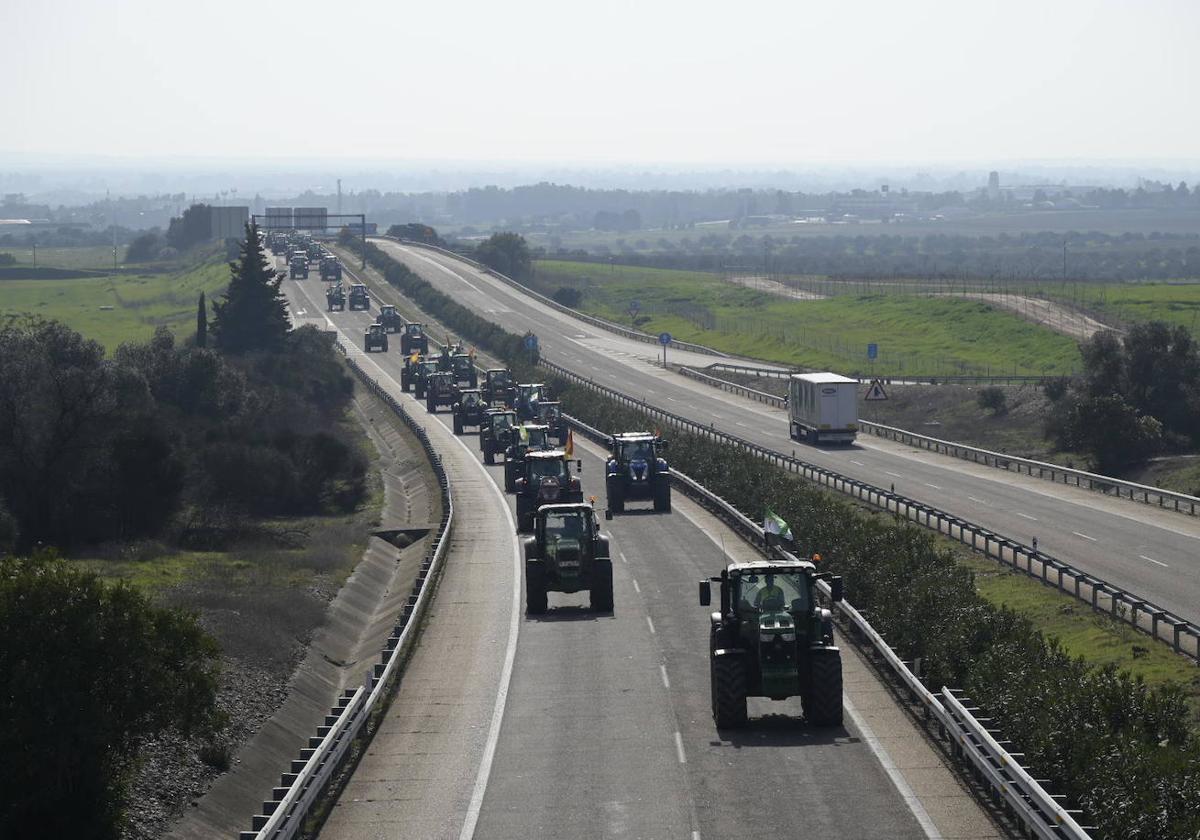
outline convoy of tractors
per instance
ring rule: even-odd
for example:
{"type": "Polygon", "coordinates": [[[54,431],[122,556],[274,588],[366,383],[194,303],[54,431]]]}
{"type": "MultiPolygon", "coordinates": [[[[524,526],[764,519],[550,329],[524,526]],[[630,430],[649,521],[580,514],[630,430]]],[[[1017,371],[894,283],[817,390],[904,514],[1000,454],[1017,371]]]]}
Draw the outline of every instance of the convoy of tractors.
{"type": "MultiPolygon", "coordinates": [[[[398,333],[404,361],[400,387],[424,402],[429,414],[449,408],[456,436],[473,430],[484,464],[503,464],[503,490],[515,496],[517,531],[522,537],[527,615],[538,616],[549,610],[548,592],[587,593],[590,609],[606,613],[614,610],[613,569],[609,545],[591,500],[585,499],[568,423],[550,385],[543,383],[518,383],[508,368],[478,369],[472,352],[452,340],[433,354],[423,324],[405,320],[391,304],[383,304],[374,322],[364,328],[363,349],[388,353],[390,336],[398,333]]],[[[748,724],[748,697],[800,698],[807,722],[823,727],[842,724],[842,677],[840,651],[833,642],[831,615],[817,600],[817,582],[828,580],[832,601],[842,600],[842,579],[818,571],[815,564],[775,548],[765,560],[729,564],[718,576],[700,582],[700,605],[711,605],[713,583],[719,586],[719,610],[711,613],[709,654],[712,716],[719,729],[736,728],[748,724]]],[[[612,434],[605,463],[605,520],[624,513],[631,503],[648,502],[655,513],[671,512],[671,471],[665,456],[669,444],[656,433],[635,431],[612,434]]],[[[305,279],[312,261],[319,265],[330,311],[371,310],[369,289],[359,282],[343,289],[341,264],[336,257],[302,235],[270,233],[267,244],[275,254],[286,257],[291,278],[305,279]]]]}

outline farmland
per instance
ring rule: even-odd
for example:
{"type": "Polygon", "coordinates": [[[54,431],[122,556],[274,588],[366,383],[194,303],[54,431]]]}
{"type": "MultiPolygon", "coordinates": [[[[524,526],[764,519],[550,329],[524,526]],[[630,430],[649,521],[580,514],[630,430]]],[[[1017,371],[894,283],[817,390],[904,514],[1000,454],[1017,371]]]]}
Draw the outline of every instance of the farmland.
{"type": "Polygon", "coordinates": [[[539,261],[536,266],[535,287],[550,295],[562,286],[579,290],[583,295],[580,306],[589,313],[630,324],[629,303],[635,300],[640,304],[637,326],[650,332],[668,331],[678,339],[703,343],[731,353],[807,367],[828,368],[847,372],[868,371],[867,343],[880,345],[874,371],[883,374],[921,373],[939,375],[962,373],[1060,374],[1076,369],[1078,357],[1075,341],[977,300],[913,295],[860,294],[808,301],[787,300],[755,289],[732,285],[717,275],[701,272],[560,261],[539,261]]]}

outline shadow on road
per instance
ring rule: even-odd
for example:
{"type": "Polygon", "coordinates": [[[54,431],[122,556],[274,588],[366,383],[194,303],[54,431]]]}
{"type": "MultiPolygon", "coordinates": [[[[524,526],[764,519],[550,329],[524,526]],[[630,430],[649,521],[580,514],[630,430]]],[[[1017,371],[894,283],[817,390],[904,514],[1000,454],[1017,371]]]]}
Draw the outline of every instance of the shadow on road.
{"type": "Polygon", "coordinates": [[[525,615],[526,620],[540,622],[566,622],[593,621],[616,618],[614,612],[597,612],[586,606],[578,605],[551,606],[547,612],[540,615],[525,615]]]}
{"type": "Polygon", "coordinates": [[[770,714],[759,717],[751,717],[746,727],[739,729],[729,729],[718,731],[718,737],[710,742],[715,746],[729,745],[737,748],[853,744],[860,743],[860,738],[851,735],[844,727],[817,727],[806,723],[802,717],[784,714],[770,714]]]}

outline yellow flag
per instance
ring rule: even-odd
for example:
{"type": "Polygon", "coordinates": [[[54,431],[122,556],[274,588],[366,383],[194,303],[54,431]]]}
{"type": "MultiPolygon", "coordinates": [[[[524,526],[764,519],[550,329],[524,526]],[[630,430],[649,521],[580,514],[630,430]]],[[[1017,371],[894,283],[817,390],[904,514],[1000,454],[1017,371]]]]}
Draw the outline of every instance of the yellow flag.
{"type": "Polygon", "coordinates": [[[568,430],[564,450],[568,458],[573,457],[574,451],[573,430],[568,430]]]}
{"type": "Polygon", "coordinates": [[[419,359],[419,353],[415,351],[410,355],[409,361],[415,364],[419,359]]]}

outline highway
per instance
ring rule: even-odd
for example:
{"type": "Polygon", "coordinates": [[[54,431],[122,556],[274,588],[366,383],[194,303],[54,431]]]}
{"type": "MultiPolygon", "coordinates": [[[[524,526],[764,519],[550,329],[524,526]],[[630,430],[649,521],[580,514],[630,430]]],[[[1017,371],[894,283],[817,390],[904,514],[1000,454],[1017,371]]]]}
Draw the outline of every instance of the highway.
{"type": "MultiPolygon", "coordinates": [[[[996,830],[864,664],[843,645],[849,711],[845,728],[818,731],[799,720],[799,701],[751,701],[751,714],[768,715],[732,739],[719,737],[709,714],[707,646],[708,611],[696,602],[696,581],[721,569],[724,547],[736,557],[751,550],[700,509],[678,496],[672,515],[633,513],[602,524],[612,538],[616,608],[609,616],[588,611],[585,595],[551,595],[551,612],[534,620],[525,618],[512,538],[513,500],[499,493],[503,468],[482,466],[473,433],[456,439],[449,429],[449,412],[430,417],[411,395],[400,397],[427,427],[450,473],[459,519],[446,569],[424,633],[380,730],[358,765],[321,832],[325,838],[440,837],[520,838],[545,837],[718,838],[775,834],[784,829],[855,838],[997,837],[996,830]]],[[[322,283],[315,279],[284,283],[295,322],[340,330],[361,365],[399,396],[400,352],[362,354],[361,332],[378,311],[325,313],[322,283]]],[[[602,463],[594,446],[579,444],[585,495],[604,496],[602,463]]]]}
{"type": "MultiPolygon", "coordinates": [[[[436,251],[375,238],[373,242],[444,292],[513,332],[535,331],[544,358],[669,411],[862,480],[887,487],[1024,543],[1036,537],[1042,551],[1150,600],[1194,622],[1200,622],[1200,520],[1024,476],[1004,472],[874,438],[864,438],[849,448],[817,448],[790,440],[784,412],[662,370],[660,349],[591,327],[537,301],[464,262],[436,251]]],[[[712,363],[713,357],[669,350],[669,361],[701,366],[712,363]]]]}

